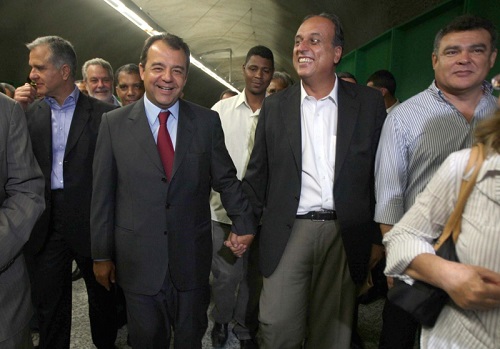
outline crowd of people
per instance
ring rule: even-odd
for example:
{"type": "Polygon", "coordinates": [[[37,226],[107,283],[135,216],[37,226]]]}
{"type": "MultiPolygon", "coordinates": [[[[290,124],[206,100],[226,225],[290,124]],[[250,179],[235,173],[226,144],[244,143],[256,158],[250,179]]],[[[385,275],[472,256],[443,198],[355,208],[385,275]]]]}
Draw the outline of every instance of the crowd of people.
{"type": "Polygon", "coordinates": [[[358,304],[385,295],[396,277],[409,283],[420,279],[444,289],[451,297],[433,328],[421,327],[412,316],[386,300],[379,349],[412,349],[418,336],[422,348],[497,348],[500,341],[500,223],[500,115],[492,84],[485,80],[497,58],[497,30],[489,20],[472,15],[460,15],[437,33],[432,54],[434,77],[428,88],[403,102],[396,97],[396,79],[389,70],[374,71],[363,86],[351,73],[335,71],[343,55],[344,35],[340,19],[331,13],[306,16],[295,34],[292,61],[299,80],[296,84],[288,73],[275,71],[273,51],[261,45],[250,48],[241,69],[246,84],[241,94],[226,89],[211,109],[187,101],[183,95],[190,65],[190,48],[180,37],[163,32],[146,39],[138,64],[126,64],[115,71],[104,58],[94,58],[82,63],[82,80],[76,80],[78,64],[73,44],[58,36],[41,36],[28,44],[31,82],[18,87],[1,83],[0,96],[0,203],[0,349],[32,348],[31,332],[39,332],[39,349],[70,348],[73,262],[86,283],[92,340],[97,349],[114,349],[118,328],[127,323],[130,347],[140,349],[169,348],[200,348],[210,317],[215,321],[210,334],[213,348],[224,348],[231,327],[242,348],[296,349],[364,348],[356,329],[358,304]],[[446,261],[435,255],[432,246],[454,206],[469,154],[475,141],[485,144],[487,157],[462,220],[463,229],[456,246],[461,263],[446,261]],[[211,298],[215,306],[207,315],[211,298]]]}

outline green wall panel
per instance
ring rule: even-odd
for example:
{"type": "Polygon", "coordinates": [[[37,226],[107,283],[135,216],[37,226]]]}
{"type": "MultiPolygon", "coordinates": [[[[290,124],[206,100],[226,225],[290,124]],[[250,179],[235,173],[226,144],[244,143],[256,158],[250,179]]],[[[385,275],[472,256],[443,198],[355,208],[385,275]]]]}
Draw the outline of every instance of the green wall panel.
{"type": "MultiPolygon", "coordinates": [[[[388,69],[395,75],[397,83],[397,95],[400,99],[405,100],[426,88],[431,82],[434,76],[431,58],[434,38],[437,31],[448,23],[454,18],[464,13],[474,13],[488,18],[494,22],[498,29],[500,29],[500,0],[451,0],[439,6],[425,14],[416,18],[385,33],[369,43],[345,56],[339,66],[337,71],[347,71],[352,73],[357,77],[359,84],[364,84],[368,76],[375,71],[381,69],[388,69]]],[[[500,73],[500,57],[499,57],[488,78],[500,73]]]]}

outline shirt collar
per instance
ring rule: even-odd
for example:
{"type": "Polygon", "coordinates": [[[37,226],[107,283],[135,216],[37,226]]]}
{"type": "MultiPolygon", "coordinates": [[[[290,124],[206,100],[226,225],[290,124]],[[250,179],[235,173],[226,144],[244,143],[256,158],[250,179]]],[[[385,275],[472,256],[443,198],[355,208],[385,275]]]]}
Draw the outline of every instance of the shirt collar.
{"type": "MultiPolygon", "coordinates": [[[[166,111],[167,109],[162,109],[155,105],[148,99],[146,94],[144,94],[144,100],[145,112],[148,119],[149,124],[152,125],[158,120],[158,116],[161,111],[166,111]]],[[[179,100],[178,100],[167,110],[170,111],[171,115],[174,119],[178,120],[179,114],[179,100]]]]}
{"type": "Polygon", "coordinates": [[[74,89],[66,98],[61,106],[59,106],[58,102],[52,97],[48,96],[44,97],[44,101],[49,105],[51,109],[64,109],[68,108],[75,107],[77,101],[79,97],[80,91],[77,87],[78,86],[74,85],[74,89]]]}
{"type": "MultiPolygon", "coordinates": [[[[320,99],[321,100],[330,99],[336,105],[338,105],[338,79],[336,75],[335,76],[335,80],[333,89],[332,89],[328,95],[320,99]]],[[[300,100],[302,105],[303,101],[308,97],[313,98],[315,98],[308,95],[303,86],[302,79],[300,82],[301,96],[300,100]]]]}
{"type": "MultiPolygon", "coordinates": [[[[433,80],[428,89],[436,96],[438,96],[443,99],[446,100],[444,95],[442,91],[437,87],[436,82],[437,81],[433,80]]],[[[485,95],[489,95],[493,93],[493,87],[491,83],[485,80],[484,80],[482,84],[483,96],[485,95]]]]}

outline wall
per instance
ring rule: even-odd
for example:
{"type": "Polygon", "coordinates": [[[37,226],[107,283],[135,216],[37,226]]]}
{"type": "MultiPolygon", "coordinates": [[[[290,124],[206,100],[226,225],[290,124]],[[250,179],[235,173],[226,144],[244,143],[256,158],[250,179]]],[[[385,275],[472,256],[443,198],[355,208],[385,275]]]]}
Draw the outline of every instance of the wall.
{"type": "MultiPolygon", "coordinates": [[[[350,72],[355,75],[360,84],[365,84],[368,77],[374,72],[381,69],[387,69],[395,75],[397,82],[397,96],[403,100],[412,96],[426,88],[431,82],[434,76],[431,61],[434,37],[438,30],[448,23],[455,17],[464,13],[472,13],[488,18],[494,22],[496,26],[500,31],[500,5],[499,0],[450,0],[402,25],[393,28],[367,44],[344,56],[337,70],[350,72]]],[[[498,57],[495,65],[491,71],[488,79],[500,73],[500,57],[498,57]]]]}

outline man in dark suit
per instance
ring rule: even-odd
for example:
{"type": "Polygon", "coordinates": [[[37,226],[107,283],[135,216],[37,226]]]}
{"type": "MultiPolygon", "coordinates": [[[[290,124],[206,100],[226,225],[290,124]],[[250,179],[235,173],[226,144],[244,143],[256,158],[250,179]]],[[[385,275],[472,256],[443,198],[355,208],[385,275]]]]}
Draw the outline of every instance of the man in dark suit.
{"type": "Polygon", "coordinates": [[[32,293],[40,334],[40,348],[69,348],[70,338],[72,293],[71,276],[71,267],[73,258],[82,272],[87,287],[92,338],[97,348],[113,348],[116,337],[116,315],[114,295],[96,282],[92,269],[92,261],[90,257],[90,204],[92,188],[92,163],[101,115],[115,107],[80,93],[74,82],[77,64],[76,55],[71,43],[57,36],[39,37],[27,46],[29,50],[30,78],[37,88],[27,84],[16,90],[15,99],[24,106],[34,153],[45,177],[45,191],[46,209],[35,226],[25,249],[32,285],[32,293]],[[43,95],[41,99],[35,100],[35,95],[43,95]]]}
{"type": "Polygon", "coordinates": [[[19,105],[5,95],[0,95],[0,268],[0,348],[5,349],[15,348],[20,349],[32,348],[29,324],[32,313],[29,279],[24,257],[21,253],[23,246],[28,239],[36,221],[44,209],[43,190],[44,181],[42,173],[34,157],[23,111],[19,105]]]}
{"type": "Polygon", "coordinates": [[[175,331],[174,348],[201,348],[201,340],[207,328],[207,310],[210,298],[209,279],[212,252],[211,219],[209,201],[211,187],[221,193],[222,202],[242,243],[249,244],[257,227],[252,211],[237,179],[235,168],[226,149],[220,120],[216,112],[178,98],[187,80],[190,53],[188,46],[179,37],[169,34],[159,34],[146,40],[141,54],[140,69],[146,92],[145,96],[137,102],[103,115],[94,162],[94,186],[91,213],[92,255],[94,259],[94,271],[98,281],[107,288],[116,281],[124,290],[127,306],[130,338],[133,348],[169,348],[172,327],[175,331]]]}
{"type": "MultiPolygon", "coordinates": [[[[303,341],[306,348],[349,348],[354,307],[358,286],[365,281],[370,266],[382,257],[381,234],[373,220],[374,204],[374,160],[381,128],[386,114],[381,94],[372,89],[336,79],[335,68],[342,56],[343,38],[341,24],[336,16],[328,14],[306,17],[296,34],[292,61],[302,82],[269,97],[263,103],[256,132],[254,147],[243,183],[244,188],[262,224],[260,236],[260,264],[264,279],[263,289],[260,300],[260,332],[263,348],[302,348],[303,341]]],[[[230,246],[244,245],[234,234],[226,243],[230,246]]]]}

